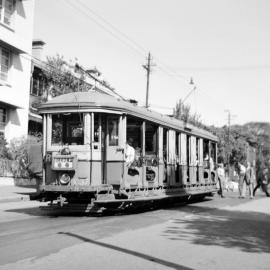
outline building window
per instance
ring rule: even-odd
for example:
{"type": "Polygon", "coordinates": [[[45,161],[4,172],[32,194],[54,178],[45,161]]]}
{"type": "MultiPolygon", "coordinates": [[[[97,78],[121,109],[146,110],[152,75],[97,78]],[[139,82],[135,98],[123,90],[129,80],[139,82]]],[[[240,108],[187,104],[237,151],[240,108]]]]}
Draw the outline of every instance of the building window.
{"type": "Polygon", "coordinates": [[[35,67],[32,75],[31,88],[30,87],[31,91],[30,90],[31,95],[38,96],[42,96],[45,90],[46,86],[46,81],[45,77],[43,73],[39,68],[35,67]]]}
{"type": "Polygon", "coordinates": [[[4,129],[7,119],[6,109],[4,108],[0,108],[0,130],[4,129]]]}
{"type": "Polygon", "coordinates": [[[35,96],[42,96],[43,92],[44,94],[45,86],[45,80],[43,78],[39,77],[33,77],[32,83],[31,94],[35,96]]]}
{"type": "Polygon", "coordinates": [[[0,80],[7,81],[8,79],[8,73],[10,66],[10,51],[2,47],[0,47],[0,80]]]}
{"type": "Polygon", "coordinates": [[[8,26],[12,26],[14,15],[16,1],[14,0],[0,0],[0,22],[8,26]]]}

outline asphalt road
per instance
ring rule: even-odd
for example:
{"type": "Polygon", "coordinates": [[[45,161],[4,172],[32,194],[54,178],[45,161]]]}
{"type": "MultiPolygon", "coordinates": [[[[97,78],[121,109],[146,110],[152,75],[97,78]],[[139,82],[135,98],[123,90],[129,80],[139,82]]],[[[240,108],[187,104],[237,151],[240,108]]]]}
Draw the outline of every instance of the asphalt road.
{"type": "Polygon", "coordinates": [[[199,203],[194,203],[186,205],[176,205],[163,209],[141,213],[95,217],[75,216],[52,216],[38,209],[39,203],[29,201],[0,203],[0,269],[108,269],[266,269],[270,269],[270,200],[259,193],[255,200],[245,199],[238,199],[237,193],[228,193],[226,198],[222,199],[216,196],[199,203]]]}

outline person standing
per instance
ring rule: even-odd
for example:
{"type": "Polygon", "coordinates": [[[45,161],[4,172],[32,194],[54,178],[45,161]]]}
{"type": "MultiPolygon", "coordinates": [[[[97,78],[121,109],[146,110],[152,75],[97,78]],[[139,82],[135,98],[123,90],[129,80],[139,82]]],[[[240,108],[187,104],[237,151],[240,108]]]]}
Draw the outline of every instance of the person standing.
{"type": "Polygon", "coordinates": [[[239,193],[239,198],[245,198],[246,188],[246,184],[245,179],[246,169],[244,165],[239,162],[238,163],[237,165],[239,177],[239,187],[238,185],[239,193]]]}
{"type": "Polygon", "coordinates": [[[134,162],[135,158],[135,150],[132,145],[133,141],[133,139],[131,138],[129,138],[126,143],[125,152],[125,158],[126,166],[129,167],[130,167],[133,162],[134,162]]]}
{"type": "Polygon", "coordinates": [[[219,189],[218,194],[222,197],[220,198],[224,198],[223,189],[224,191],[225,181],[225,172],[223,163],[219,163],[221,164],[218,164],[217,172],[219,184],[219,189]]]}
{"type": "Polygon", "coordinates": [[[253,196],[255,196],[256,190],[260,187],[261,187],[263,191],[266,195],[268,197],[270,197],[270,195],[268,191],[268,180],[269,182],[268,173],[268,168],[266,167],[264,167],[261,173],[259,173],[257,180],[257,184],[253,191],[253,196]]]}
{"type": "Polygon", "coordinates": [[[245,181],[248,188],[249,192],[250,199],[253,199],[253,189],[254,185],[252,183],[253,180],[252,169],[250,162],[247,162],[246,174],[245,175],[244,181],[245,181]]]}

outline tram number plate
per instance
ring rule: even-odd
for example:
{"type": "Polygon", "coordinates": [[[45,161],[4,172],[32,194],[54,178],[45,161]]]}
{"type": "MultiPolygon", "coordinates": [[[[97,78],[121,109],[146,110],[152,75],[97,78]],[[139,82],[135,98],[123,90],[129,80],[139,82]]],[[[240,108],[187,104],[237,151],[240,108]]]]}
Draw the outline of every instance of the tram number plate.
{"type": "Polygon", "coordinates": [[[74,170],[74,157],[54,157],[53,160],[52,165],[52,169],[55,170],[74,170]]]}

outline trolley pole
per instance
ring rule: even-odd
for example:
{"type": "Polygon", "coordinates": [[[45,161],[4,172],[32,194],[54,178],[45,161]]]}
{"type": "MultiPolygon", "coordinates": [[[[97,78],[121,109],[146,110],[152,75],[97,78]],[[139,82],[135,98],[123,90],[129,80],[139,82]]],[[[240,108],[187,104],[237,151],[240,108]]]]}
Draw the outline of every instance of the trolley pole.
{"type": "Polygon", "coordinates": [[[147,78],[146,93],[146,98],[145,107],[148,108],[149,106],[149,82],[151,70],[151,67],[154,65],[151,63],[152,59],[150,52],[148,53],[147,64],[142,67],[146,70],[147,74],[147,78]]]}

